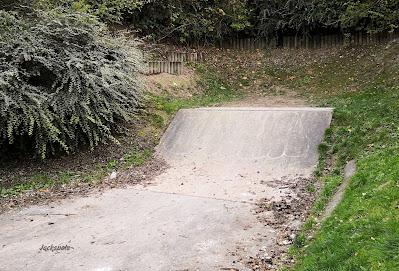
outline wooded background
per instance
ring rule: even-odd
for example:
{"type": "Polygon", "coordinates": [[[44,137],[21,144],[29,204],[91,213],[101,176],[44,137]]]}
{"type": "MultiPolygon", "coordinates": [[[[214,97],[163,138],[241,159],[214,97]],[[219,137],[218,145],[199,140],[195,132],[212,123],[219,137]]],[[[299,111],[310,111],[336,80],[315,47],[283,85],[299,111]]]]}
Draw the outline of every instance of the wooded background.
{"type": "Polygon", "coordinates": [[[139,35],[147,37],[149,41],[156,42],[160,41],[186,45],[193,43],[201,45],[214,45],[218,42],[231,38],[263,38],[278,37],[277,42],[282,45],[282,36],[312,36],[345,34],[346,36],[360,32],[370,33],[391,32],[399,26],[399,0],[339,0],[335,1],[325,0],[223,0],[219,1],[203,0],[74,0],[37,0],[33,1],[21,0],[17,1],[3,0],[0,8],[15,9],[19,4],[24,3],[42,9],[52,9],[58,6],[68,7],[75,11],[86,12],[96,16],[106,23],[118,23],[128,27],[139,35]]]}

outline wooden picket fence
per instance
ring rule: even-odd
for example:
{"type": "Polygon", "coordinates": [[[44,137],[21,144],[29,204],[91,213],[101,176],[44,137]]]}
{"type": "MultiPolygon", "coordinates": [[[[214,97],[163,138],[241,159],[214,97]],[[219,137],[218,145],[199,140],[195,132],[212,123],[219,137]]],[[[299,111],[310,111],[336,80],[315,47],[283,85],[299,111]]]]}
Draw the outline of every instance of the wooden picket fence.
{"type": "Polygon", "coordinates": [[[200,62],[205,60],[205,54],[201,52],[190,53],[188,52],[176,52],[171,51],[167,52],[167,60],[170,61],[190,62],[200,62]]]}
{"type": "Polygon", "coordinates": [[[283,48],[290,49],[311,49],[326,48],[330,48],[344,45],[345,41],[344,35],[329,35],[325,36],[315,36],[311,37],[305,36],[306,37],[298,36],[291,36],[283,37],[283,48]]]}
{"type": "Polygon", "coordinates": [[[398,31],[391,33],[387,32],[376,33],[378,34],[370,34],[362,32],[359,32],[349,37],[345,37],[344,35],[337,35],[315,36],[310,37],[308,36],[293,36],[283,37],[283,48],[292,49],[312,49],[327,48],[331,48],[339,46],[346,44],[353,46],[368,46],[384,44],[395,39],[399,37],[399,33],[398,31]]]}
{"type": "Polygon", "coordinates": [[[147,74],[149,75],[162,73],[177,74],[181,74],[182,72],[183,62],[179,61],[173,62],[175,61],[149,61],[148,64],[148,70],[147,74]]]}
{"type": "Polygon", "coordinates": [[[198,62],[205,60],[205,54],[201,52],[190,53],[188,52],[179,52],[169,51],[166,55],[166,60],[162,61],[149,61],[148,66],[147,75],[163,73],[176,74],[181,74],[182,72],[183,62],[193,61],[198,62]]]}
{"type": "Polygon", "coordinates": [[[218,46],[219,48],[230,49],[237,49],[252,50],[261,49],[274,48],[277,46],[277,42],[275,38],[261,38],[257,39],[249,38],[231,38],[229,39],[223,40],[219,42],[218,46]]]}
{"type": "MultiPolygon", "coordinates": [[[[399,31],[391,33],[386,31],[375,34],[370,34],[362,32],[359,32],[349,37],[345,37],[345,35],[336,35],[314,36],[284,36],[282,39],[282,47],[288,49],[307,49],[332,48],[346,44],[354,46],[367,46],[383,44],[398,38],[399,36],[399,31]]],[[[219,42],[218,47],[225,49],[253,50],[258,49],[277,48],[277,40],[273,38],[256,39],[250,38],[231,38],[219,42]]]]}

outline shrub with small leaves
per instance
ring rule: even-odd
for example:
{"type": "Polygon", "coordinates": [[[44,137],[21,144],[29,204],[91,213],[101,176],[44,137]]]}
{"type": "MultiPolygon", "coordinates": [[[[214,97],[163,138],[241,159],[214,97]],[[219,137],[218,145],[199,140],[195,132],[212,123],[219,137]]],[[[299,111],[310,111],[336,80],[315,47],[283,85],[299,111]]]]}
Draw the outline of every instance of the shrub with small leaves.
{"type": "Polygon", "coordinates": [[[0,147],[3,154],[12,149],[34,150],[40,157],[45,158],[49,152],[54,153],[61,151],[70,152],[82,143],[88,142],[91,147],[111,141],[117,142],[113,134],[122,131],[120,124],[130,119],[136,111],[141,99],[141,85],[138,76],[143,70],[142,53],[137,49],[137,41],[126,39],[123,35],[108,37],[105,26],[89,15],[85,14],[67,12],[63,10],[54,10],[50,12],[36,11],[29,15],[20,16],[16,13],[0,11],[0,147]]]}

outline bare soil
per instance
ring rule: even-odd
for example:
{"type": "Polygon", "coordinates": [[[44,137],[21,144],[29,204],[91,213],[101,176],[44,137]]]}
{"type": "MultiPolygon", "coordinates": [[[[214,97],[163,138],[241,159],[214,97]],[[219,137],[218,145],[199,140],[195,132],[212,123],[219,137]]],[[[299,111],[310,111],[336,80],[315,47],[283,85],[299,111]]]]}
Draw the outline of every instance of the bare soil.
{"type": "Polygon", "coordinates": [[[248,91],[248,93],[243,99],[235,100],[221,104],[224,106],[227,107],[280,107],[305,107],[309,106],[309,102],[306,99],[298,97],[298,93],[294,90],[290,90],[280,86],[275,86],[276,93],[271,94],[269,93],[264,93],[254,92],[248,91]]]}
{"type": "Polygon", "coordinates": [[[152,75],[144,76],[145,86],[146,91],[155,95],[164,97],[169,95],[176,96],[182,98],[190,98],[196,91],[196,80],[195,71],[187,67],[183,67],[182,74],[177,75],[164,73],[152,75]]]}

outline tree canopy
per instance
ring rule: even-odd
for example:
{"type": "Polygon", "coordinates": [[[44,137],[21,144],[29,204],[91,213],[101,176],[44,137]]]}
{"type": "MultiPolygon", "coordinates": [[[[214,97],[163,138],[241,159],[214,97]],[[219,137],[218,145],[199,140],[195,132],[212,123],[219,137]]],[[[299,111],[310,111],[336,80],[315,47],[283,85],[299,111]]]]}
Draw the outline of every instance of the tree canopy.
{"type": "MultiPolygon", "coordinates": [[[[80,12],[86,12],[96,16],[104,22],[124,24],[143,36],[147,36],[151,41],[167,40],[182,44],[192,41],[199,41],[203,44],[208,44],[227,37],[236,36],[254,37],[275,36],[281,34],[294,34],[307,35],[327,33],[352,33],[358,31],[373,33],[384,31],[394,31],[399,25],[399,0],[339,0],[335,1],[323,0],[222,0],[218,1],[210,0],[35,0],[30,2],[37,8],[50,9],[60,5],[69,7],[80,12]]],[[[17,1],[4,0],[3,6],[15,6],[17,1]]],[[[23,2],[28,0],[18,0],[23,2]]]]}

